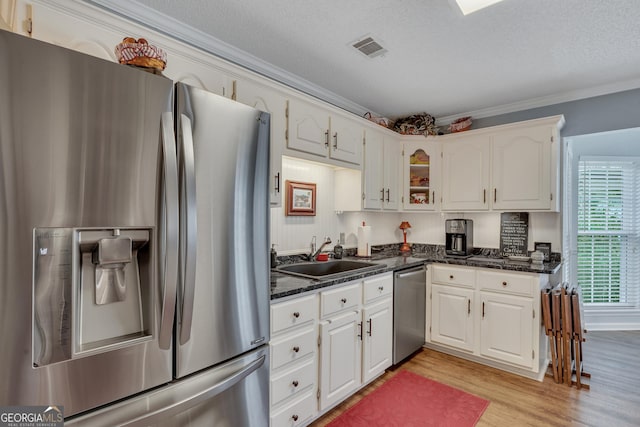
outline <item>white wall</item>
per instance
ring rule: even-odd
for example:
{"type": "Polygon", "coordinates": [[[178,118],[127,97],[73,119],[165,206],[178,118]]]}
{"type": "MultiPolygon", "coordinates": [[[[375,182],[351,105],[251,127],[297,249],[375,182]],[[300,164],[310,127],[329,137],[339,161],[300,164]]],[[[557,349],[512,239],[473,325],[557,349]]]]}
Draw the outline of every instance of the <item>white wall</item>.
{"type": "MultiPolygon", "coordinates": [[[[474,220],[474,243],[475,247],[499,248],[500,222],[500,213],[464,213],[394,212],[348,212],[337,214],[334,207],[334,177],[335,171],[333,167],[291,158],[283,157],[283,181],[289,180],[316,183],[317,189],[316,216],[284,216],[285,192],[283,192],[283,208],[271,208],[271,239],[280,255],[308,252],[312,236],[316,236],[319,243],[324,236],[329,236],[335,244],[341,233],[345,233],[345,247],[357,247],[357,228],[364,222],[372,227],[373,233],[372,245],[402,242],[402,232],[398,227],[402,221],[409,221],[413,227],[408,230],[407,240],[413,243],[444,244],[444,224],[446,219],[455,218],[466,218],[474,220]]],[[[529,215],[529,249],[534,250],[534,241],[551,242],[553,251],[559,252],[561,247],[561,215],[557,213],[534,213],[529,215]]]]}

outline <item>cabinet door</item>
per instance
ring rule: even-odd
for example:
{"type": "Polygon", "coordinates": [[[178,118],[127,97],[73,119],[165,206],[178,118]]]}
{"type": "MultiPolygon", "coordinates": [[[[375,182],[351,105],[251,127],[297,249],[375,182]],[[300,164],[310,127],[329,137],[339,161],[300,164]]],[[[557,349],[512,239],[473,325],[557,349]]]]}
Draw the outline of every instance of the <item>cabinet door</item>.
{"type": "Polygon", "coordinates": [[[442,146],[442,210],[462,211],[467,210],[487,210],[489,206],[489,168],[491,145],[491,137],[487,135],[476,135],[472,136],[463,136],[453,139],[447,139],[442,146]]]}
{"type": "Polygon", "coordinates": [[[300,100],[293,98],[288,101],[287,114],[288,119],[287,136],[287,146],[288,148],[324,157],[328,156],[329,144],[329,117],[327,112],[318,107],[300,100]]]}
{"type": "Polygon", "coordinates": [[[270,203],[272,207],[278,207],[282,205],[282,151],[285,140],[285,135],[286,125],[285,116],[286,100],[283,95],[272,89],[249,80],[243,80],[238,83],[236,98],[240,102],[266,112],[269,112],[271,116],[270,131],[270,183],[269,187],[270,199],[270,203]]]}
{"type": "Polygon", "coordinates": [[[361,360],[362,334],[363,328],[360,311],[352,311],[346,314],[321,322],[320,369],[320,410],[323,410],[351,394],[361,383],[361,360]]]}
{"type": "Polygon", "coordinates": [[[482,355],[517,365],[522,367],[531,368],[536,356],[533,352],[533,329],[534,325],[533,308],[532,298],[527,298],[481,291],[482,308],[480,334],[480,350],[482,355]]]}
{"type": "Polygon", "coordinates": [[[493,140],[492,171],[493,192],[491,196],[494,209],[507,210],[551,210],[552,200],[551,175],[551,151],[554,128],[550,126],[539,126],[496,133],[493,140]]]}
{"type": "Polygon", "coordinates": [[[388,367],[392,365],[393,341],[393,306],[391,298],[371,306],[365,307],[363,311],[364,329],[363,364],[362,369],[363,377],[362,381],[367,382],[383,372],[388,367]]]}
{"type": "Polygon", "coordinates": [[[437,197],[435,189],[437,184],[438,176],[436,170],[438,163],[440,152],[438,143],[426,142],[405,142],[403,149],[404,176],[403,189],[403,208],[406,210],[435,210],[437,197]]]}
{"type": "Polygon", "coordinates": [[[384,196],[383,209],[388,210],[396,210],[400,207],[401,193],[402,149],[402,144],[398,141],[394,139],[389,139],[385,137],[383,147],[383,182],[384,196]]]}
{"type": "Polygon", "coordinates": [[[364,135],[364,128],[356,122],[337,115],[331,115],[331,128],[329,156],[333,159],[343,161],[357,165],[361,165],[362,151],[362,146],[364,135]]]}
{"type": "Polygon", "coordinates": [[[384,198],[384,181],[382,172],[383,168],[383,152],[384,138],[382,134],[367,130],[364,148],[364,158],[363,177],[364,175],[363,190],[364,195],[363,206],[366,209],[381,209],[384,198]]]}
{"type": "Polygon", "coordinates": [[[474,297],[474,289],[465,289],[444,285],[432,284],[431,290],[432,296],[431,341],[445,344],[460,349],[470,351],[474,351],[473,317],[474,305],[473,301],[474,297]]]}

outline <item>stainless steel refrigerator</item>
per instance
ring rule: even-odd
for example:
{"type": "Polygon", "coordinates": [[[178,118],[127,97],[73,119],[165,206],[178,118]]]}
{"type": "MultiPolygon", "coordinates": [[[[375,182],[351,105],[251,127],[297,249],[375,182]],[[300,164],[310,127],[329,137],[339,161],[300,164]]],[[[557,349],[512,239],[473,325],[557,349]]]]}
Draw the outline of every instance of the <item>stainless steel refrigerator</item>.
{"type": "Polygon", "coordinates": [[[269,160],[269,117],[266,113],[163,77],[0,30],[0,343],[0,406],[63,406],[66,425],[258,426],[268,424],[269,265],[267,258],[269,238],[268,170],[269,160]]]}

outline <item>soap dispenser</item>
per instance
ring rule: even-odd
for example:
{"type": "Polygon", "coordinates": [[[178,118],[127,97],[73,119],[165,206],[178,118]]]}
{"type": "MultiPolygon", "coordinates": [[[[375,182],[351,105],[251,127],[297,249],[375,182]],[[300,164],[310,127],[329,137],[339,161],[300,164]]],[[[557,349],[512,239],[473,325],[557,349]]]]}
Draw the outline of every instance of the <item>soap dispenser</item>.
{"type": "Polygon", "coordinates": [[[334,259],[341,259],[343,256],[343,247],[340,243],[340,240],[338,240],[338,243],[334,246],[333,250],[334,254],[333,255],[334,259]]]}

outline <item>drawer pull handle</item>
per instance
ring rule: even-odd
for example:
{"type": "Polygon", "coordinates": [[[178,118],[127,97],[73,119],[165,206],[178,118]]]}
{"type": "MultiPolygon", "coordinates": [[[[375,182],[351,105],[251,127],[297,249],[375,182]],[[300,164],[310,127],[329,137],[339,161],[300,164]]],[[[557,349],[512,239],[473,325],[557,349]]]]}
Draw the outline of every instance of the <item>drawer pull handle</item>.
{"type": "Polygon", "coordinates": [[[296,380],[295,379],[292,383],[293,387],[297,387],[299,384],[300,383],[296,380]]]}
{"type": "Polygon", "coordinates": [[[471,310],[470,303],[470,299],[468,299],[468,313],[469,315],[471,310]]]}
{"type": "Polygon", "coordinates": [[[507,282],[505,281],[503,281],[502,284],[503,286],[507,286],[507,282]]]}
{"type": "Polygon", "coordinates": [[[452,276],[451,274],[449,277],[450,280],[453,280],[454,278],[453,274],[452,276]]]}
{"type": "Polygon", "coordinates": [[[295,346],[291,349],[296,353],[298,353],[300,349],[299,346],[295,346]]]}
{"type": "Polygon", "coordinates": [[[379,286],[378,289],[381,293],[384,289],[384,287],[383,286],[379,286]]]}
{"type": "Polygon", "coordinates": [[[346,298],[342,298],[341,301],[344,305],[347,301],[347,299],[346,298]]]}
{"type": "Polygon", "coordinates": [[[295,414],[290,417],[294,420],[292,421],[297,421],[299,417],[297,417],[299,416],[295,414]]]}
{"type": "Polygon", "coordinates": [[[293,317],[298,318],[300,317],[300,313],[298,312],[294,312],[293,315],[293,317]]]}

